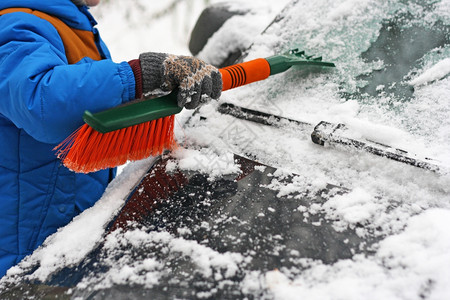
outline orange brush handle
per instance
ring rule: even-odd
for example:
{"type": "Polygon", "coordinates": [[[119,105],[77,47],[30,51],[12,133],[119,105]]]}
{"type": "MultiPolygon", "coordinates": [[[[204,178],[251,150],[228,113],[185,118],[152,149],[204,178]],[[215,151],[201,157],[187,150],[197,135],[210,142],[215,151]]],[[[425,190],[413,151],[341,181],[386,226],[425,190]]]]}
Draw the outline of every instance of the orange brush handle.
{"type": "Polygon", "coordinates": [[[267,60],[263,58],[253,60],[219,69],[222,76],[223,86],[222,91],[223,91],[254,82],[258,81],[263,80],[269,77],[270,73],[270,66],[267,60]]]}

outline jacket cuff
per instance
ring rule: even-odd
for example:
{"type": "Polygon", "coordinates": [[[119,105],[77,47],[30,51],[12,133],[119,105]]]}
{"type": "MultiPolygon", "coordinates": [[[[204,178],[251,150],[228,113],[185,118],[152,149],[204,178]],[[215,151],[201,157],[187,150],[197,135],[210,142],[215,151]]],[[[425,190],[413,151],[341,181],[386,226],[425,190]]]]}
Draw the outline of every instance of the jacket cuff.
{"type": "Polygon", "coordinates": [[[141,98],[143,93],[142,80],[142,72],[139,59],[135,59],[128,62],[133,72],[135,79],[135,97],[136,99],[140,99],[141,98]]]}

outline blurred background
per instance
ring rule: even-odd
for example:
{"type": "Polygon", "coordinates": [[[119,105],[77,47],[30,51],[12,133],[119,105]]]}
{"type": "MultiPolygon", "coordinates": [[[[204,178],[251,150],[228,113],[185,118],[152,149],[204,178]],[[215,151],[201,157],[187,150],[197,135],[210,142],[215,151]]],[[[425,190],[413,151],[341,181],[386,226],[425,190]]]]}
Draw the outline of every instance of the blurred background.
{"type": "MultiPolygon", "coordinates": [[[[102,37],[110,49],[113,58],[116,62],[125,61],[136,58],[142,52],[150,51],[189,55],[188,44],[190,33],[198,17],[206,6],[210,4],[223,2],[219,0],[129,0],[124,1],[116,0],[103,0],[97,7],[91,8],[91,12],[98,21],[98,27],[102,37]]],[[[233,2],[245,2],[236,0],[233,2]]]]}

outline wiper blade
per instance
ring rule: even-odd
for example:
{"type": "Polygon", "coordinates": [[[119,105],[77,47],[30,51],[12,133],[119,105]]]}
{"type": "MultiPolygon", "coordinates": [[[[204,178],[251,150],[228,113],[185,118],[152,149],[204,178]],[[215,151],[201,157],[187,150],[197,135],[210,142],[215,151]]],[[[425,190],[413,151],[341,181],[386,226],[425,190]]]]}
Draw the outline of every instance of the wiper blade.
{"type": "Polygon", "coordinates": [[[316,144],[323,146],[327,145],[334,146],[367,152],[379,156],[416,167],[427,170],[440,173],[442,170],[437,162],[430,158],[421,158],[417,155],[404,150],[380,143],[368,140],[358,140],[347,136],[348,128],[343,124],[339,124],[323,121],[316,125],[306,122],[296,120],[268,113],[242,107],[229,103],[222,103],[218,108],[219,113],[230,115],[236,118],[254,122],[265,125],[281,127],[282,121],[292,123],[305,129],[313,129],[311,136],[312,141],[316,144]]]}

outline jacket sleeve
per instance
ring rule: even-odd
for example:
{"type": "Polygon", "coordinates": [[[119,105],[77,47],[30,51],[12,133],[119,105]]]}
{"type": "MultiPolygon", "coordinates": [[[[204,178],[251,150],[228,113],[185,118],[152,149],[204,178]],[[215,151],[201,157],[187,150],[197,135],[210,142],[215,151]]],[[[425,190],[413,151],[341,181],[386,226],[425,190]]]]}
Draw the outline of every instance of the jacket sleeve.
{"type": "Polygon", "coordinates": [[[60,142],[83,124],[82,115],[85,110],[96,112],[119,105],[133,99],[135,95],[135,81],[133,73],[128,63],[115,63],[109,59],[96,61],[86,58],[76,64],[69,65],[66,58],[63,43],[56,30],[50,23],[35,16],[24,13],[11,13],[0,17],[0,113],[12,121],[17,127],[21,128],[38,141],[55,144],[60,142]]]}

